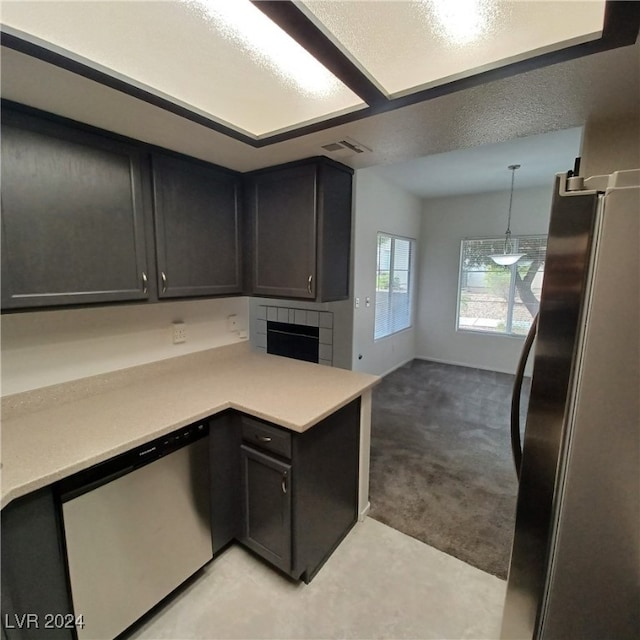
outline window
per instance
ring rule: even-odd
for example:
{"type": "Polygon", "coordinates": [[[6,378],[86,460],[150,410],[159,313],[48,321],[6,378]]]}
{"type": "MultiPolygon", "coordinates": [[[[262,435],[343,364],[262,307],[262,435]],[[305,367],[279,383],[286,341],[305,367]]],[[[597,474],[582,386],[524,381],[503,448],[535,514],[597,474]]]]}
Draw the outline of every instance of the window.
{"type": "Polygon", "coordinates": [[[547,236],[524,236],[512,239],[514,252],[525,254],[516,264],[508,266],[499,266],[489,256],[503,251],[505,238],[481,239],[466,239],[462,241],[458,298],[457,329],[508,335],[526,335],[538,310],[543,278],[547,236]]]}
{"type": "Polygon", "coordinates": [[[400,331],[411,326],[412,297],[411,293],[412,279],[412,257],[414,240],[378,233],[377,238],[377,258],[374,337],[376,340],[400,331]]]}

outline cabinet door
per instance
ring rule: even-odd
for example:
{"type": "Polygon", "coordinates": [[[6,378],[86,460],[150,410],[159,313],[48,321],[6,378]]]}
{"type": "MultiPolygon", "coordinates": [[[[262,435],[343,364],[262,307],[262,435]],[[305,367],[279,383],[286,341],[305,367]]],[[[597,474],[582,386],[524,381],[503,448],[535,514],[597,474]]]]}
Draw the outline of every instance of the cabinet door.
{"type": "Polygon", "coordinates": [[[290,572],[291,564],[291,465],[259,452],[242,444],[241,457],[244,522],[243,543],[271,563],[286,572],[290,572]]]}
{"type": "Polygon", "coordinates": [[[153,172],[159,297],[203,296],[241,292],[241,282],[238,180],[234,175],[206,165],[179,158],[161,155],[153,155],[153,172]]]}
{"type": "Polygon", "coordinates": [[[209,422],[211,519],[212,539],[214,557],[233,540],[239,537],[241,532],[240,449],[241,444],[238,418],[233,411],[213,418],[209,422]]]}
{"type": "Polygon", "coordinates": [[[360,446],[360,398],[333,413],[312,428],[301,434],[295,434],[293,452],[295,471],[293,536],[295,552],[292,564],[292,575],[310,581],[355,523],[358,515],[359,452],[360,446]]]}
{"type": "MultiPolygon", "coordinates": [[[[52,640],[73,640],[75,634],[70,624],[64,624],[57,628],[45,628],[46,615],[59,614],[57,618],[67,623],[75,621],[69,595],[69,587],[66,575],[66,561],[62,552],[61,525],[59,521],[58,511],[52,489],[48,487],[17,500],[2,510],[1,533],[2,542],[1,549],[1,599],[3,638],[10,640],[32,640],[40,638],[52,640]]],[[[83,612],[79,610],[76,615],[81,616],[83,612]]]]}
{"type": "Polygon", "coordinates": [[[325,164],[320,167],[319,179],[320,187],[318,199],[320,216],[318,224],[318,298],[324,301],[344,300],[349,298],[352,213],[352,176],[350,172],[325,164]]]}
{"type": "Polygon", "coordinates": [[[259,295],[316,299],[316,245],[317,217],[316,168],[314,164],[292,168],[280,169],[257,175],[253,179],[251,208],[253,215],[254,248],[253,265],[253,292],[259,295]]]}
{"type": "Polygon", "coordinates": [[[2,299],[4,308],[18,308],[143,299],[148,298],[140,163],[138,152],[127,145],[23,114],[4,111],[2,126],[2,299]]]}

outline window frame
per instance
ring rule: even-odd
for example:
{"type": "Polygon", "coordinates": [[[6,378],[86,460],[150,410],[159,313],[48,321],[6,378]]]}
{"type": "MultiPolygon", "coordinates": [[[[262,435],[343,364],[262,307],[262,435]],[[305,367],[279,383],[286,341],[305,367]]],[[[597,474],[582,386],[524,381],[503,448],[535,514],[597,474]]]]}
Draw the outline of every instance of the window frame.
{"type": "Polygon", "coordinates": [[[373,339],[375,343],[386,339],[413,328],[414,326],[414,282],[415,260],[415,248],[417,243],[416,239],[411,237],[382,231],[376,231],[376,257],[375,272],[374,307],[373,339]],[[407,326],[401,328],[376,338],[376,319],[377,301],[378,297],[377,280],[379,271],[378,254],[379,240],[380,236],[390,238],[392,242],[392,246],[389,265],[389,289],[388,294],[390,297],[393,291],[392,286],[394,269],[395,245],[396,240],[409,241],[409,262],[407,272],[407,292],[409,296],[409,303],[408,322],[407,326]]]}
{"type": "MultiPolygon", "coordinates": [[[[458,281],[456,297],[455,331],[470,334],[513,339],[522,340],[526,339],[526,334],[521,334],[503,331],[484,330],[462,327],[460,327],[460,309],[462,301],[462,291],[464,248],[465,242],[474,241],[483,241],[504,242],[504,236],[476,236],[462,238],[460,242],[458,281]]],[[[512,326],[516,287],[515,284],[514,271],[517,267],[518,261],[512,265],[508,265],[511,275],[509,290],[509,300],[507,300],[507,326],[512,326]]],[[[520,240],[524,239],[543,238],[548,242],[548,234],[544,233],[536,234],[520,234],[511,238],[512,246],[512,252],[517,253],[520,240]]],[[[545,251],[545,264],[546,262],[546,249],[545,251]]]]}

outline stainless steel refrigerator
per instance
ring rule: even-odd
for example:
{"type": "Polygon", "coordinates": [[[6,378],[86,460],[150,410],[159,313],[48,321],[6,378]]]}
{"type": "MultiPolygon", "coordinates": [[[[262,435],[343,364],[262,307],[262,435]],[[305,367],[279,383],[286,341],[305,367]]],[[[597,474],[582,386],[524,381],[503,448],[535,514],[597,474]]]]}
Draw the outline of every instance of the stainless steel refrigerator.
{"type": "MultiPolygon", "coordinates": [[[[545,268],[533,358],[530,398],[523,439],[515,529],[502,625],[502,638],[533,638],[571,640],[640,638],[640,313],[640,169],[586,179],[557,175],[550,221],[545,268]]],[[[512,435],[517,446],[519,432],[512,435]]]]}

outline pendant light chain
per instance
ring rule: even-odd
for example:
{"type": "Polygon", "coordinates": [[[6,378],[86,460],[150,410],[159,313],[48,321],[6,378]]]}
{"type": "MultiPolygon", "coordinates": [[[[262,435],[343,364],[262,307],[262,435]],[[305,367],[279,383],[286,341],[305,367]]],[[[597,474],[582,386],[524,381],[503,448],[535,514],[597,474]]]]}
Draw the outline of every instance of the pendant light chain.
{"type": "Polygon", "coordinates": [[[512,248],[511,237],[510,222],[511,222],[514,187],[515,171],[522,165],[511,165],[507,168],[510,169],[512,173],[511,180],[511,184],[509,205],[508,214],[508,220],[507,229],[505,235],[505,244],[504,253],[507,254],[511,253],[512,248]]]}
{"type": "Polygon", "coordinates": [[[503,253],[499,254],[493,254],[488,257],[500,266],[509,266],[513,265],[521,259],[525,254],[523,253],[512,253],[513,247],[511,239],[511,231],[510,227],[512,212],[512,207],[514,191],[515,171],[521,167],[518,163],[507,167],[512,172],[511,181],[510,197],[509,201],[508,216],[507,231],[506,229],[503,253]]]}

